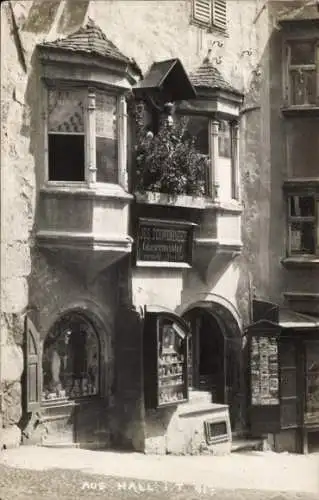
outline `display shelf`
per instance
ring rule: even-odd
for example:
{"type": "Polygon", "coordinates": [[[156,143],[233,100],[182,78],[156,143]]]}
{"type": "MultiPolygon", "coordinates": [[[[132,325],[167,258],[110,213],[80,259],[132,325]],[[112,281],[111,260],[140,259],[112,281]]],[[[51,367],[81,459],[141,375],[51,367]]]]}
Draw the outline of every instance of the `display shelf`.
{"type": "Polygon", "coordinates": [[[145,315],[145,321],[143,341],[144,345],[144,386],[145,404],[146,408],[158,408],[164,406],[175,405],[188,400],[187,365],[187,345],[188,327],[182,320],[175,315],[162,313],[150,313],[145,315]]]}

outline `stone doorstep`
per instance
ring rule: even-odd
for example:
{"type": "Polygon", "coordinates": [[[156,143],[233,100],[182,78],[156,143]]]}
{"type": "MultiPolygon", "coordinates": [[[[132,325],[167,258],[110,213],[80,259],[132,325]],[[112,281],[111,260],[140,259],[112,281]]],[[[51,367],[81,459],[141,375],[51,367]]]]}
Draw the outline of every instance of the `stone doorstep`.
{"type": "Polygon", "coordinates": [[[240,439],[235,437],[234,439],[233,437],[231,448],[231,452],[236,452],[257,450],[258,451],[263,450],[264,444],[264,439],[260,438],[261,439],[246,438],[240,439]]]}

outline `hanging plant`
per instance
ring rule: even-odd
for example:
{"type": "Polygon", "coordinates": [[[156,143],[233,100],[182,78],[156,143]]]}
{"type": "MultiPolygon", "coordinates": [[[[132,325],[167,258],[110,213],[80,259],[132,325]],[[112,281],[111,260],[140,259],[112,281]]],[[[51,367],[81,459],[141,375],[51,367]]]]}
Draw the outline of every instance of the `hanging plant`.
{"type": "Polygon", "coordinates": [[[195,196],[201,196],[205,195],[210,162],[209,157],[198,152],[195,146],[195,139],[186,138],[187,118],[181,118],[177,123],[169,124],[166,119],[160,127],[159,131],[155,136],[146,129],[144,122],[145,108],[143,103],[139,102],[135,107],[134,115],[136,126],[136,146],[135,150],[136,180],[135,189],[140,192],[149,191],[171,194],[185,194],[195,196]]]}

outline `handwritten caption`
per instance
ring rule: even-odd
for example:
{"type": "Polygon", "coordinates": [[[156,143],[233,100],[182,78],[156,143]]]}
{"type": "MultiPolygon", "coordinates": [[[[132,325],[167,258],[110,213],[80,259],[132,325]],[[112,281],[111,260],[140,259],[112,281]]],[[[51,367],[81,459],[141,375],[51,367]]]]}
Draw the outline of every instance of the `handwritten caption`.
{"type": "MultiPolygon", "coordinates": [[[[185,488],[192,488],[198,495],[215,494],[215,489],[207,485],[199,484],[170,483],[166,482],[156,483],[150,482],[128,481],[118,481],[115,486],[118,491],[124,491],[137,493],[162,492],[181,492],[185,488]]],[[[83,481],[81,488],[83,490],[89,490],[97,492],[105,492],[110,486],[103,482],[95,482],[83,481]]]]}

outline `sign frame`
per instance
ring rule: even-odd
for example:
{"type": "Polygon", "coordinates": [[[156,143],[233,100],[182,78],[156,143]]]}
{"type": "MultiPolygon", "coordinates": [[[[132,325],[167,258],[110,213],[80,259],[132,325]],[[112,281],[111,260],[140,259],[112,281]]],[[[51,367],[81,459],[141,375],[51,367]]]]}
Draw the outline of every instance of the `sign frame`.
{"type": "MultiPolygon", "coordinates": [[[[188,221],[156,219],[139,217],[137,223],[135,257],[136,267],[186,268],[191,268],[193,263],[193,251],[194,231],[197,224],[188,221]],[[174,254],[173,249],[178,249],[183,253],[180,260],[175,259],[155,258],[143,258],[143,251],[142,246],[145,242],[149,243],[153,241],[163,248],[164,253],[167,246],[167,255],[171,249],[172,258],[174,254]],[[157,238],[155,231],[160,234],[166,232],[172,236],[178,232],[180,233],[180,238],[186,231],[186,238],[182,239],[177,238],[169,239],[157,238]],[[146,230],[145,233],[150,235],[150,237],[142,237],[142,229],[146,230]],[[156,237],[152,240],[153,233],[156,237]]],[[[148,249],[151,256],[152,248],[152,244],[148,244],[148,249]]]]}

